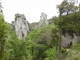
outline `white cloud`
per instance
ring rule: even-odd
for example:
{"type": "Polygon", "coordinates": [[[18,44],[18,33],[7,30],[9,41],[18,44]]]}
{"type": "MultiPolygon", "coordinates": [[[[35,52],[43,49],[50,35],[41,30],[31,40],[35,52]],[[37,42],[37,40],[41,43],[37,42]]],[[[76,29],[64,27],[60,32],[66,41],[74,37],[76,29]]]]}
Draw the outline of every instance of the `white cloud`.
{"type": "Polygon", "coordinates": [[[2,0],[3,9],[4,17],[5,15],[5,20],[10,23],[13,19],[14,21],[14,15],[17,13],[25,14],[26,18],[29,22],[34,22],[39,21],[41,12],[43,12],[47,14],[49,19],[50,18],[53,16],[58,15],[56,7],[56,5],[62,2],[62,0],[2,0]]]}

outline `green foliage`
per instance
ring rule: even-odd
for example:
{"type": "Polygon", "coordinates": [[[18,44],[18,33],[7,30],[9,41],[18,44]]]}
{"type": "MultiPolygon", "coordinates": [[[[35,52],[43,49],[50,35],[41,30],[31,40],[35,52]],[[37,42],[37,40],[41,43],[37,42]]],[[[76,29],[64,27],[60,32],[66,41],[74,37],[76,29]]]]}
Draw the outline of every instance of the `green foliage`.
{"type": "Polygon", "coordinates": [[[57,43],[58,39],[57,41],[58,37],[58,31],[59,31],[57,27],[56,28],[54,24],[51,24],[47,27],[36,29],[35,29],[27,36],[25,40],[28,42],[31,42],[31,46],[29,43],[30,48],[29,46],[30,50],[33,60],[37,59],[38,60],[44,60],[44,59],[46,56],[44,52],[48,49],[54,47],[52,46],[57,46],[57,43]]]}
{"type": "Polygon", "coordinates": [[[66,12],[67,15],[74,12],[78,10],[78,8],[79,7],[75,6],[74,2],[68,2],[68,0],[64,0],[60,5],[57,5],[57,8],[60,10],[58,11],[62,13],[60,14],[65,14],[66,12]]]}
{"type": "Polygon", "coordinates": [[[4,18],[2,14],[0,14],[0,60],[1,60],[5,59],[5,55],[6,51],[5,52],[6,48],[5,43],[6,39],[8,36],[9,31],[9,27],[8,22],[7,24],[4,20],[4,18]]]}
{"type": "Polygon", "coordinates": [[[8,54],[8,56],[7,60],[20,60],[25,59],[23,60],[27,59],[28,52],[27,47],[27,42],[24,40],[19,40],[15,32],[14,31],[10,32],[12,33],[10,39],[7,41],[6,42],[8,52],[7,50],[8,54]]]}
{"type": "Polygon", "coordinates": [[[80,44],[75,44],[69,49],[67,49],[67,56],[66,54],[63,60],[80,60],[80,44]]]}
{"type": "Polygon", "coordinates": [[[0,38],[5,38],[9,35],[7,35],[9,32],[9,26],[4,20],[3,14],[2,16],[0,13],[0,38]]]}
{"type": "Polygon", "coordinates": [[[22,60],[26,60],[26,58],[27,57],[23,56],[19,59],[22,60]]]}
{"type": "Polygon", "coordinates": [[[47,50],[46,50],[45,54],[46,52],[46,56],[45,60],[54,60],[52,59],[57,60],[57,52],[56,47],[52,47],[54,48],[51,48],[47,50]]]}
{"type": "Polygon", "coordinates": [[[34,22],[30,24],[31,31],[32,30],[36,28],[36,25],[38,25],[38,22],[34,22]]]}
{"type": "Polygon", "coordinates": [[[60,29],[61,28],[63,35],[65,33],[69,33],[71,35],[74,33],[78,34],[79,36],[80,32],[80,28],[78,28],[80,25],[80,12],[76,12],[74,13],[73,13],[69,15],[66,16],[62,16],[61,21],[59,20],[57,20],[57,25],[60,29]]]}
{"type": "Polygon", "coordinates": [[[3,13],[2,7],[3,8],[0,0],[0,13],[3,13]]]}
{"type": "Polygon", "coordinates": [[[32,51],[33,59],[39,59],[39,60],[43,59],[44,53],[43,52],[45,51],[46,47],[44,44],[45,43],[41,41],[44,41],[42,37],[44,37],[41,35],[47,31],[47,28],[43,28],[39,30],[37,30],[37,29],[30,33],[26,38],[27,41],[31,41],[32,42],[31,47],[31,51],[30,49],[31,53],[32,51]],[[41,40],[41,38],[42,38],[42,39],[41,40]]]}
{"type": "Polygon", "coordinates": [[[73,50],[80,51],[80,46],[79,48],[80,44],[77,43],[73,45],[72,48],[73,50]]]}
{"type": "Polygon", "coordinates": [[[67,56],[67,52],[65,48],[61,48],[62,57],[64,60],[65,56],[67,56]]]}
{"type": "Polygon", "coordinates": [[[33,56],[29,53],[27,57],[27,60],[33,60],[32,57],[33,56]]]}
{"type": "Polygon", "coordinates": [[[57,17],[55,16],[49,19],[48,20],[49,25],[54,23],[54,20],[57,20],[57,17]]]}
{"type": "MultiPolygon", "coordinates": [[[[4,46],[6,46],[6,50],[6,54],[4,54],[4,49],[5,47],[0,47],[3,49],[1,50],[0,51],[0,60],[4,60],[2,59],[7,60],[57,60],[58,50],[57,51],[59,38],[60,32],[60,28],[61,30],[61,31],[63,34],[67,33],[71,34],[76,33],[78,35],[80,35],[80,11],[78,12],[74,12],[78,9],[77,8],[74,3],[71,3],[66,0],[64,0],[61,4],[57,6],[59,10],[61,16],[59,17],[54,17],[49,21],[49,23],[50,21],[49,26],[45,27],[43,26],[38,29],[34,29],[34,26],[39,23],[35,23],[31,24],[32,29],[33,29],[31,33],[29,33],[29,35],[23,40],[18,39],[17,35],[16,35],[15,31],[11,30],[9,36],[8,40],[6,41],[5,41],[5,38],[6,38],[9,31],[9,25],[5,22],[4,21],[3,17],[4,16],[0,15],[0,44],[4,45],[4,46]],[[68,15],[63,15],[63,16],[61,15],[66,13],[68,15]],[[6,55],[5,56],[5,57],[2,56],[6,55]],[[5,42],[6,42],[6,45],[5,44],[5,42]],[[60,19],[61,17],[61,21],[60,19]],[[4,59],[5,58],[7,59],[4,59]]],[[[61,50],[62,54],[62,56],[64,59],[66,55],[67,56],[68,55],[66,51],[66,49],[62,48],[61,50]]],[[[80,44],[76,44],[78,45],[75,45],[71,48],[74,50],[80,51],[80,47],[79,49],[80,44]]],[[[75,55],[77,56],[70,54],[69,55],[69,56],[72,55],[70,56],[76,59],[78,56],[79,58],[79,55],[75,55]]],[[[72,52],[71,50],[69,53],[72,52]]],[[[45,25],[45,24],[46,23],[42,24],[45,25]]],[[[75,54],[74,52],[73,54],[75,54]]]]}
{"type": "MultiPolygon", "coordinates": [[[[55,36],[56,33],[52,34],[53,32],[54,29],[56,29],[54,32],[57,32],[58,34],[58,31],[55,26],[53,24],[45,28],[37,29],[36,29],[32,32],[26,37],[26,40],[30,40],[34,42],[35,43],[40,44],[44,44],[48,46],[52,45],[53,46],[52,40],[54,39],[52,38],[54,34],[55,36]]],[[[56,35],[56,36],[57,36],[58,35],[56,35]]]]}
{"type": "Polygon", "coordinates": [[[61,13],[61,15],[65,13],[67,13],[68,14],[60,17],[61,18],[61,20],[59,19],[57,21],[55,21],[55,24],[58,26],[58,28],[60,28],[63,34],[65,34],[65,33],[69,33],[71,36],[73,33],[76,33],[79,34],[80,30],[78,27],[80,26],[80,18],[79,17],[80,17],[80,11],[77,12],[75,12],[77,10],[77,8],[73,2],[69,2],[67,0],[64,0],[60,5],[57,6],[58,9],[59,9],[59,11],[61,13]],[[74,13],[73,13],[74,12],[74,13]],[[70,14],[69,14],[70,13],[70,14]]]}

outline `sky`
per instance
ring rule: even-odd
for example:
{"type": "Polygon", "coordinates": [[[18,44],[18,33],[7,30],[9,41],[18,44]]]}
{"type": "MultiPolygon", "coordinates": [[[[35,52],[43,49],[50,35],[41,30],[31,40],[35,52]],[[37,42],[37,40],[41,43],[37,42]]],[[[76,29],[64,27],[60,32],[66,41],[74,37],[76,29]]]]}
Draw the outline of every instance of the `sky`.
{"type": "Polygon", "coordinates": [[[54,16],[58,16],[58,9],[56,9],[56,5],[61,3],[63,0],[0,0],[2,1],[3,11],[3,12],[5,19],[6,22],[11,23],[11,21],[15,21],[14,20],[15,17],[14,17],[16,13],[24,14],[26,17],[27,21],[31,23],[34,22],[38,22],[40,20],[40,16],[42,12],[46,13],[47,14],[47,18],[49,19],[53,17],[54,16]]]}

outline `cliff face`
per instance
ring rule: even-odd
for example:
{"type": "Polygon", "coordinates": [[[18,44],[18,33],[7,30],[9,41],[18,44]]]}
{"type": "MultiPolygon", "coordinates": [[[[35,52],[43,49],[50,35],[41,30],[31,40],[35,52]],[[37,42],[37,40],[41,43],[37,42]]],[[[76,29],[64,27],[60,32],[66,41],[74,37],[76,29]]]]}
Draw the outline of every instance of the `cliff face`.
{"type": "Polygon", "coordinates": [[[25,16],[23,15],[25,14],[15,14],[15,27],[16,33],[19,39],[22,39],[27,36],[27,35],[29,31],[29,24],[28,24],[25,16]]]}

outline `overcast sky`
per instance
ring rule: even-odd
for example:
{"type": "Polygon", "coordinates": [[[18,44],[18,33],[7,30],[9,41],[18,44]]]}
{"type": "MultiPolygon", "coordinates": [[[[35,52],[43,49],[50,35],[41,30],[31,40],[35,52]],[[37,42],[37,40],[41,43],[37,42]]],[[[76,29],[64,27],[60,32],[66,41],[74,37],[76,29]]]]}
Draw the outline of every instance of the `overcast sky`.
{"type": "Polygon", "coordinates": [[[38,22],[40,19],[41,12],[43,12],[47,14],[47,17],[48,19],[52,17],[53,16],[57,16],[58,14],[58,10],[56,9],[56,5],[61,3],[63,0],[2,0],[3,10],[4,15],[5,17],[5,21],[6,21],[10,23],[12,21],[14,21],[14,16],[16,13],[25,14],[27,21],[31,22],[29,23],[34,22],[38,22]]]}

